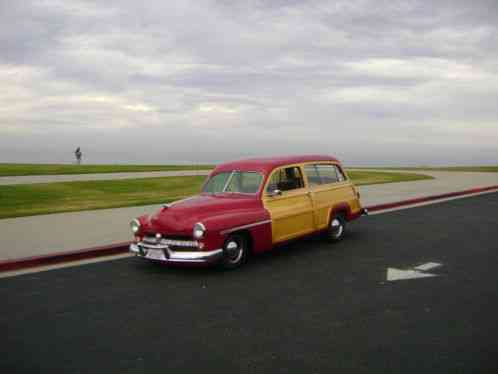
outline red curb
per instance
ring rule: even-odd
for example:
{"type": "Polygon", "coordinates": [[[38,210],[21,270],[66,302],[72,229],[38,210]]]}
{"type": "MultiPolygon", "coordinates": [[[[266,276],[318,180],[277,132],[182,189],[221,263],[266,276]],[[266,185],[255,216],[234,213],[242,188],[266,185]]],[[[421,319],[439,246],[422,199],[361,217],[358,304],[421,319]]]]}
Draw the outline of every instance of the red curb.
{"type": "MultiPolygon", "coordinates": [[[[35,267],[51,265],[62,263],[113,255],[118,254],[127,253],[130,242],[125,242],[74,251],[60,252],[48,255],[30,257],[12,260],[0,261],[0,272],[15,271],[35,267]]],[[[489,191],[498,190],[498,185],[484,187],[455,192],[429,196],[405,200],[391,203],[381,204],[365,207],[368,211],[373,212],[417,204],[437,200],[454,197],[467,195],[489,191]]]]}
{"type": "Polygon", "coordinates": [[[461,191],[429,196],[424,197],[411,199],[390,203],[380,204],[367,207],[366,208],[369,212],[373,212],[411,205],[442,199],[461,196],[489,191],[498,190],[498,184],[493,186],[476,188],[461,191]]]}
{"type": "Polygon", "coordinates": [[[15,271],[35,267],[51,265],[62,263],[88,259],[124,253],[128,251],[128,247],[131,242],[123,242],[114,244],[73,251],[62,252],[46,255],[29,257],[11,260],[0,261],[0,272],[15,271]]]}

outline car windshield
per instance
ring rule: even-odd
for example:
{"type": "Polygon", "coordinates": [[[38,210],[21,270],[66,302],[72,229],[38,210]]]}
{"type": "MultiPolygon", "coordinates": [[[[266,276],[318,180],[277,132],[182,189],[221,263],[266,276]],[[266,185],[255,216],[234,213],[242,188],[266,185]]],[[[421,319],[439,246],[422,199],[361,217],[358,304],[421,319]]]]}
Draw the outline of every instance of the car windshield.
{"type": "Polygon", "coordinates": [[[259,190],[263,177],[260,173],[256,172],[234,171],[222,172],[211,177],[205,184],[202,192],[207,193],[245,193],[254,194],[259,190]]]}

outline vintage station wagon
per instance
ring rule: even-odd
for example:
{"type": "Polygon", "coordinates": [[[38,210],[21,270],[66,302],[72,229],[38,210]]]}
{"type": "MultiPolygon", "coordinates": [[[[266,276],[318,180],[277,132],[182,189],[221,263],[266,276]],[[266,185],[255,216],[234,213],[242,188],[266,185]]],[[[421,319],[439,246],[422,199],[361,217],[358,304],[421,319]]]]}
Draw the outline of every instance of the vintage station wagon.
{"type": "Polygon", "coordinates": [[[359,193],[336,158],[325,156],[293,156],[272,158],[250,159],[222,164],[216,167],[208,177],[199,195],[165,205],[157,212],[134,219],[130,224],[136,240],[130,246],[130,251],[144,258],[165,263],[218,263],[227,268],[235,268],[244,263],[250,254],[269,250],[275,246],[293,239],[321,231],[332,241],[339,241],[345,233],[346,223],[366,213],[359,201],[359,193]]]}

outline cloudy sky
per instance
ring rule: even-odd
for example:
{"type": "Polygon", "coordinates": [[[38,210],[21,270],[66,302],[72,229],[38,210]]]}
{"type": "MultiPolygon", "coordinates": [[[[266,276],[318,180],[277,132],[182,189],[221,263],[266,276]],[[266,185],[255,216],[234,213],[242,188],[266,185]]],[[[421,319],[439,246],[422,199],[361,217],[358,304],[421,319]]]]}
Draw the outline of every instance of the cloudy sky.
{"type": "Polygon", "coordinates": [[[0,0],[0,162],[72,162],[74,148],[81,145],[85,162],[161,163],[184,162],[214,162],[249,156],[300,153],[326,153],[336,155],[349,165],[498,164],[498,1],[383,1],[379,0],[313,1],[107,1],[60,0],[20,1],[0,0]]]}

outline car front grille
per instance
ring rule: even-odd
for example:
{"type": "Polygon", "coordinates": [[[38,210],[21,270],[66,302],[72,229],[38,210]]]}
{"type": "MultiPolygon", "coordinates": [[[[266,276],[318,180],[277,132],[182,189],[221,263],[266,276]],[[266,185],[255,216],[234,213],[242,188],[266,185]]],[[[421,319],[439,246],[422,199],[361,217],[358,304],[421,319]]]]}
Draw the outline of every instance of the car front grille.
{"type": "Polygon", "coordinates": [[[190,239],[191,238],[169,238],[169,237],[157,239],[155,236],[145,236],[142,241],[142,243],[145,247],[154,248],[168,248],[176,251],[186,250],[194,248],[198,249],[199,245],[198,242],[190,239]]]}

